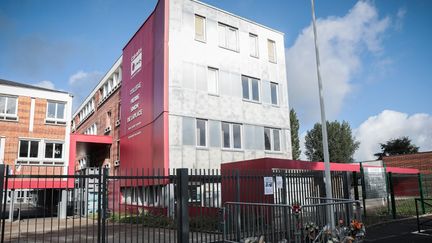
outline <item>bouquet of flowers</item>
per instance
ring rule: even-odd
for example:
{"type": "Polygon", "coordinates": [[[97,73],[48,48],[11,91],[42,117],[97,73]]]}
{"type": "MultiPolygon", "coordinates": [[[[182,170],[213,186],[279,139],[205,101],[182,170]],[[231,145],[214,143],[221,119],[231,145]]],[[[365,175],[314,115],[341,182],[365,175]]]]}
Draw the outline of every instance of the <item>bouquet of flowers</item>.
{"type": "Polygon", "coordinates": [[[305,224],[303,228],[305,232],[305,238],[309,240],[315,240],[319,231],[319,227],[313,222],[309,222],[305,224]]]}

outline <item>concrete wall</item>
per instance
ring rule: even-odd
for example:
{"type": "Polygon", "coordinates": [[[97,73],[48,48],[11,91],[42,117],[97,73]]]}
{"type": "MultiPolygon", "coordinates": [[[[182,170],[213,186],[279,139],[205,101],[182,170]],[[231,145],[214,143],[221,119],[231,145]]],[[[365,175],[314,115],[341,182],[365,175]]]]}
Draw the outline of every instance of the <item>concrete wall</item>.
{"type": "Polygon", "coordinates": [[[169,129],[170,167],[207,168],[219,168],[221,162],[227,162],[266,157],[291,158],[290,130],[283,34],[239,17],[196,1],[184,0],[171,0],[169,12],[169,129]],[[233,150],[221,149],[220,128],[220,121],[238,123],[242,124],[242,150],[233,150]],[[233,51],[219,46],[218,33],[218,22],[229,25],[238,29],[238,51],[233,51]],[[261,85],[261,101],[257,103],[243,100],[241,75],[251,76],[260,79],[261,85]],[[209,127],[207,135],[213,142],[205,148],[197,148],[195,144],[186,141],[195,139],[194,130],[195,118],[209,119],[209,127]],[[268,153],[264,151],[264,127],[281,128],[281,151],[268,153]],[[218,95],[209,95],[207,89],[207,71],[208,67],[218,68],[219,72],[219,86],[218,95]],[[206,42],[195,40],[194,18],[195,13],[206,18],[206,42]],[[249,47],[249,32],[258,35],[259,45],[259,58],[250,56],[249,47]],[[269,82],[278,83],[279,99],[279,106],[269,105],[269,82]],[[277,60],[275,64],[269,61],[267,50],[267,39],[275,40],[277,60]],[[193,128],[185,130],[186,126],[193,128]]]}

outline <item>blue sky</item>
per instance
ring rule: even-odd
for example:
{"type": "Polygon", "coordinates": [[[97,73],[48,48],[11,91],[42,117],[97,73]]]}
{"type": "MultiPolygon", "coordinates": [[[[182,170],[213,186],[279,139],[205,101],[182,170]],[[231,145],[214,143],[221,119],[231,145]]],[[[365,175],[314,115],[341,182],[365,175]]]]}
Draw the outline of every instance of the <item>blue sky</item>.
{"type": "MultiPolygon", "coordinates": [[[[324,87],[328,120],[345,120],[349,122],[357,139],[362,143],[355,157],[359,160],[372,159],[371,155],[378,150],[378,143],[407,134],[423,150],[432,150],[432,84],[429,72],[432,58],[432,50],[429,44],[432,36],[432,15],[427,13],[432,7],[432,1],[390,0],[357,2],[350,0],[328,1],[318,0],[316,4],[324,87]]],[[[77,98],[76,104],[87,95],[101,77],[121,54],[121,49],[154,8],[156,0],[125,1],[107,0],[83,1],[25,0],[21,1],[1,0],[0,5],[0,78],[71,91],[77,98]]],[[[284,32],[286,53],[290,104],[299,114],[302,136],[319,118],[319,105],[316,93],[316,77],[310,26],[311,17],[309,1],[205,0],[205,2],[284,32]]]]}

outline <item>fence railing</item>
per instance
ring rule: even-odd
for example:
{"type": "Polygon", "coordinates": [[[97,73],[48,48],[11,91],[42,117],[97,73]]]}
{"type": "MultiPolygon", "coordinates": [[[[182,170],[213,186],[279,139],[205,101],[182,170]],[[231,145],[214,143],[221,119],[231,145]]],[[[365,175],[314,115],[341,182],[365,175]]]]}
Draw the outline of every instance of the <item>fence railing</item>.
{"type": "MultiPolygon", "coordinates": [[[[232,223],[238,221],[226,221],[233,215],[231,210],[237,207],[242,218],[240,226],[252,231],[253,222],[267,226],[262,232],[268,237],[274,232],[273,239],[285,237],[294,238],[294,219],[289,204],[316,205],[311,207],[304,206],[299,223],[314,219],[321,225],[325,218],[325,209],[317,205],[323,203],[324,185],[321,172],[304,170],[241,171],[197,170],[180,169],[128,170],[109,171],[101,168],[91,168],[72,174],[65,174],[57,168],[39,167],[11,174],[7,166],[0,165],[0,217],[1,242],[166,242],[217,242],[225,240],[224,233],[231,238],[235,232],[232,223]],[[278,206],[256,206],[248,209],[244,206],[229,206],[228,201],[233,202],[258,203],[278,206]],[[243,210],[256,210],[249,215],[243,210]],[[269,189],[267,184],[269,180],[273,182],[269,189]]],[[[332,172],[333,188],[334,195],[349,199],[349,174],[342,172],[332,172]]],[[[348,210],[342,204],[336,203],[334,212],[343,215],[342,210],[348,210]]]]}
{"type": "Polygon", "coordinates": [[[431,217],[421,218],[421,216],[427,208],[429,213],[432,209],[432,198],[415,198],[416,219],[417,225],[417,233],[421,233],[432,234],[432,221],[431,217]]]}
{"type": "Polygon", "coordinates": [[[307,233],[307,225],[314,225],[320,229],[324,229],[326,225],[327,214],[329,206],[334,214],[336,221],[333,226],[349,225],[352,219],[356,219],[361,221],[361,216],[360,201],[317,197],[309,199],[318,200],[322,202],[303,205],[272,204],[264,203],[225,202],[224,235],[224,242],[257,242],[261,239],[267,242],[307,242],[315,239],[309,239],[307,233]]]}

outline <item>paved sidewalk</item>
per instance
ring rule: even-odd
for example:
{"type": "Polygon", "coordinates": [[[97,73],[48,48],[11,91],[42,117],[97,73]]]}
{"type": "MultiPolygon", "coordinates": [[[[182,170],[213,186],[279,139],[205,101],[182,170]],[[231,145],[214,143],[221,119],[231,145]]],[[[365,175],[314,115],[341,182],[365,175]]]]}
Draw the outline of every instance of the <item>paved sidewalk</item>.
{"type": "MultiPolygon", "coordinates": [[[[432,242],[432,231],[429,231],[431,235],[417,234],[411,233],[417,231],[417,224],[416,219],[408,219],[394,222],[390,222],[383,224],[373,226],[366,228],[366,237],[365,242],[376,243],[385,243],[389,242],[396,243],[430,243],[432,242]]],[[[432,219],[431,215],[428,219],[432,219]]],[[[427,218],[422,218],[423,221],[427,218]]],[[[432,228],[428,229],[432,230],[432,228]]]]}

